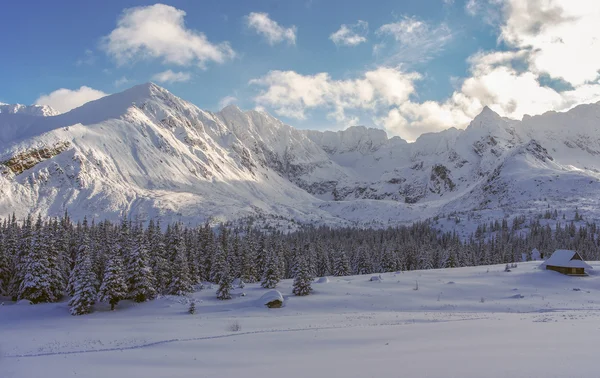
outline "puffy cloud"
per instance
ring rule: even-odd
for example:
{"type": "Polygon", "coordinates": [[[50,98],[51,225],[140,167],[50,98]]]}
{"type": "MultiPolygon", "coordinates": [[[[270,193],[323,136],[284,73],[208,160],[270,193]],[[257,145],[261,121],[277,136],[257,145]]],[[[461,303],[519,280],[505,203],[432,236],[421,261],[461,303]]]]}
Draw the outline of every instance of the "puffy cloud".
{"type": "Polygon", "coordinates": [[[185,11],[163,4],[150,5],[125,9],[118,20],[116,28],[107,36],[103,38],[102,48],[120,64],[142,59],[161,59],[166,63],[181,65],[187,65],[196,64],[203,67],[209,62],[222,63],[234,57],[235,53],[227,42],[217,44],[210,42],[204,34],[187,28],[184,23],[185,11]]]}
{"type": "MultiPolygon", "coordinates": [[[[258,105],[272,108],[278,114],[303,120],[310,109],[327,109],[329,117],[340,123],[348,123],[351,116],[370,116],[375,124],[384,128],[391,134],[414,140],[422,133],[442,130],[451,127],[464,128],[486,105],[505,117],[520,119],[526,114],[535,115],[551,110],[558,111],[566,110],[579,104],[600,101],[600,28],[595,27],[600,17],[600,2],[589,0],[475,0],[467,2],[475,14],[483,14],[486,22],[494,20],[503,49],[476,53],[468,58],[469,72],[463,79],[451,78],[456,90],[444,101],[419,101],[414,85],[421,76],[416,72],[405,71],[406,65],[399,68],[381,67],[367,72],[353,79],[334,80],[326,73],[303,75],[290,71],[273,71],[252,83],[264,87],[255,99],[258,105]]],[[[443,41],[448,41],[451,35],[450,31],[433,33],[444,26],[434,27],[416,19],[406,17],[398,22],[385,25],[378,29],[377,34],[391,36],[402,48],[423,46],[426,50],[434,34],[443,41]]],[[[435,49],[425,55],[431,57],[435,49]]]]}
{"type": "Polygon", "coordinates": [[[573,86],[578,86],[588,82],[597,80],[600,67],[600,29],[597,24],[600,19],[600,2],[593,0],[508,0],[505,5],[506,21],[501,30],[501,38],[515,48],[526,50],[531,52],[529,59],[530,69],[539,74],[548,74],[551,78],[561,79],[569,83],[573,86]]]}
{"type": "Polygon", "coordinates": [[[269,17],[268,13],[263,13],[253,12],[246,16],[246,21],[247,27],[253,30],[264,37],[270,45],[274,45],[278,43],[285,42],[291,44],[295,44],[297,27],[293,26],[286,28],[281,26],[269,17]]]}
{"type": "Polygon", "coordinates": [[[359,44],[367,41],[366,36],[368,32],[368,23],[364,21],[360,20],[355,24],[350,25],[342,24],[341,27],[337,31],[331,34],[329,38],[338,46],[355,46],[359,44]]]}
{"type": "Polygon", "coordinates": [[[405,102],[414,91],[414,81],[419,79],[420,75],[413,73],[406,73],[398,69],[381,67],[367,72],[360,78],[348,80],[334,80],[326,73],[321,73],[314,75],[302,75],[292,71],[272,71],[262,78],[251,80],[251,84],[265,87],[255,99],[258,105],[272,107],[278,115],[299,119],[306,119],[306,110],[317,108],[325,108],[329,110],[328,116],[338,122],[348,122],[346,110],[363,110],[374,111],[379,108],[405,102]]]}
{"type": "Polygon", "coordinates": [[[426,22],[413,17],[403,17],[400,21],[393,23],[383,25],[375,33],[381,37],[391,37],[393,42],[383,42],[375,45],[374,50],[374,55],[386,57],[386,64],[410,63],[425,62],[431,59],[445,48],[446,44],[452,40],[453,35],[449,27],[443,23],[438,26],[434,26],[426,22]]]}
{"type": "Polygon", "coordinates": [[[219,109],[222,109],[229,105],[236,103],[238,100],[236,97],[232,96],[225,96],[219,101],[218,105],[219,109]]]}
{"type": "Polygon", "coordinates": [[[152,80],[162,83],[166,83],[185,82],[189,81],[191,78],[191,74],[187,72],[175,72],[169,69],[168,70],[158,73],[152,76],[152,80]]]}
{"type": "Polygon", "coordinates": [[[107,94],[103,92],[86,86],[83,86],[78,89],[73,90],[62,88],[41,96],[35,101],[35,104],[42,105],[48,105],[62,113],[67,112],[86,103],[106,96],[107,94]]]}

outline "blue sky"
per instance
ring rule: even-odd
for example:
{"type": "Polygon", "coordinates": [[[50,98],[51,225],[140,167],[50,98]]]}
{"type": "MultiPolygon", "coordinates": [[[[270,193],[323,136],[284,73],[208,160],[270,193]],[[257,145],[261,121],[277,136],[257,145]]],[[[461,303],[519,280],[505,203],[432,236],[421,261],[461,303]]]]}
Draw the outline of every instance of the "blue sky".
{"type": "Polygon", "coordinates": [[[548,63],[548,57],[537,58],[539,50],[555,54],[544,38],[561,38],[573,54],[584,54],[583,49],[575,50],[569,39],[578,33],[576,26],[564,32],[564,20],[549,17],[557,9],[565,15],[598,16],[594,2],[581,1],[588,8],[567,9],[569,2],[542,5],[525,20],[518,19],[533,0],[452,0],[394,1],[380,0],[376,2],[325,0],[291,1],[166,1],[159,4],[145,1],[123,1],[87,2],[65,0],[54,2],[30,1],[11,2],[3,5],[4,18],[0,30],[5,58],[0,60],[0,102],[28,104],[44,100],[63,111],[95,96],[117,92],[139,83],[154,81],[203,109],[216,110],[224,103],[233,102],[244,109],[262,107],[291,124],[303,128],[338,129],[357,123],[384,128],[390,133],[413,139],[423,132],[435,131],[452,126],[463,127],[485,104],[502,114],[518,118],[523,114],[568,108],[575,103],[595,100],[599,91],[588,86],[597,84],[597,67],[585,67],[587,75],[576,75],[548,63]],[[90,90],[46,97],[61,87],[77,92],[84,85],[90,90]],[[511,95],[514,91],[541,98],[531,104],[521,105],[527,97],[511,95]],[[171,43],[160,28],[174,32],[171,43]],[[527,22],[539,29],[532,33],[527,22]]]}

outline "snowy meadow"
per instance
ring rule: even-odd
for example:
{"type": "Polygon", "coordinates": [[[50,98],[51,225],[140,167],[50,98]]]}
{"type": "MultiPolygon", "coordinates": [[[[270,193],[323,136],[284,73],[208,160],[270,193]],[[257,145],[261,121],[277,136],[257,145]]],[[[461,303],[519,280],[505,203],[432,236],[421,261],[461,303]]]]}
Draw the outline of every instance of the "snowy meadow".
{"type": "Polygon", "coordinates": [[[127,300],[119,303],[117,311],[111,311],[108,303],[96,303],[93,314],[71,317],[67,301],[30,305],[6,300],[0,308],[0,376],[9,378],[32,377],[60,378],[70,376],[97,377],[306,377],[366,377],[387,376],[432,377],[590,377],[597,372],[595,354],[600,322],[600,277],[597,273],[600,263],[591,263],[595,268],[588,277],[571,277],[538,268],[540,262],[527,262],[505,273],[505,265],[497,265],[362,275],[316,279],[308,296],[293,296],[293,280],[283,280],[276,284],[284,299],[282,308],[267,308],[260,298],[269,291],[257,283],[231,289],[232,300],[223,301],[216,298],[217,285],[205,284],[203,289],[184,296],[165,295],[141,304],[127,300]],[[191,300],[196,304],[195,315],[188,312],[191,300]]]}

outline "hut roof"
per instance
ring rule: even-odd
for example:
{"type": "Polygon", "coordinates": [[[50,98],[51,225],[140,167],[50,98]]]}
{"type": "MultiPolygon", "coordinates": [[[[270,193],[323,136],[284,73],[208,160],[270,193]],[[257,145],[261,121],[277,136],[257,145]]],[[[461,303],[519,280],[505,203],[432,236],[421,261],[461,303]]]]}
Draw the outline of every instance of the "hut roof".
{"type": "Polygon", "coordinates": [[[552,266],[572,268],[578,268],[593,269],[590,265],[583,261],[580,255],[576,251],[570,250],[556,250],[549,259],[544,262],[541,266],[552,266]]]}

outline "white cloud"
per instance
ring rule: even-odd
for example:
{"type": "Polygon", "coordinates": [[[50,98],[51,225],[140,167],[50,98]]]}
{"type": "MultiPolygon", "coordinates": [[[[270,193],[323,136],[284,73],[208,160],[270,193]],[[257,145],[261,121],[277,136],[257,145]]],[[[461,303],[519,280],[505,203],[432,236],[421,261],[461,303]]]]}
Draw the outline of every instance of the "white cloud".
{"type": "Polygon", "coordinates": [[[116,87],[120,87],[129,83],[130,81],[127,77],[123,76],[122,77],[114,81],[113,85],[116,87]]]}
{"type": "Polygon", "coordinates": [[[278,43],[286,42],[294,46],[296,39],[296,26],[292,26],[288,28],[283,27],[269,17],[268,13],[263,13],[253,12],[246,16],[246,23],[248,28],[252,29],[257,33],[265,37],[267,41],[270,45],[274,45],[278,43]]]}
{"type": "MultiPolygon", "coordinates": [[[[406,65],[395,68],[380,67],[348,80],[334,80],[326,73],[303,75],[290,71],[274,71],[250,83],[263,87],[255,99],[257,105],[270,108],[280,115],[301,119],[306,118],[309,111],[316,109],[325,109],[330,117],[345,125],[354,116],[370,116],[375,124],[383,127],[391,134],[413,140],[425,132],[439,131],[451,127],[464,128],[486,105],[505,117],[520,119],[526,114],[535,115],[551,110],[563,111],[579,104],[600,101],[600,28],[595,26],[600,18],[600,2],[580,0],[478,0],[472,2],[476,12],[491,14],[486,22],[494,18],[504,51],[498,49],[477,53],[468,58],[469,71],[465,78],[450,78],[456,90],[444,101],[419,101],[414,84],[422,75],[406,70],[406,65]]],[[[413,18],[404,18],[399,22],[382,26],[377,33],[390,36],[402,46],[428,46],[427,41],[434,41],[431,31],[437,29],[413,18]]]]}
{"type": "Polygon", "coordinates": [[[355,24],[350,25],[342,24],[341,27],[337,31],[331,34],[329,38],[338,46],[355,46],[359,44],[367,41],[366,35],[368,34],[368,22],[360,20],[355,24]]]}
{"type": "Polygon", "coordinates": [[[448,26],[444,23],[436,26],[414,17],[403,17],[400,21],[393,23],[383,25],[375,33],[381,37],[391,37],[393,41],[383,42],[375,45],[373,51],[376,56],[381,56],[385,57],[384,63],[388,65],[395,65],[401,63],[422,63],[430,60],[438,54],[445,48],[446,44],[452,40],[453,36],[452,32],[448,26]]]}
{"type": "Polygon", "coordinates": [[[371,112],[381,107],[387,107],[407,101],[410,94],[414,92],[413,82],[421,77],[414,73],[405,73],[396,69],[381,67],[375,70],[366,72],[361,78],[346,80],[335,80],[325,73],[321,73],[314,75],[302,75],[292,71],[271,71],[265,76],[249,83],[266,88],[254,99],[259,106],[267,106],[273,108],[276,114],[298,119],[305,119],[307,110],[318,108],[329,109],[328,117],[334,119],[339,123],[346,123],[353,117],[347,115],[347,111],[361,110],[371,112]]]}
{"type": "Polygon", "coordinates": [[[518,49],[530,51],[529,63],[531,69],[537,73],[545,73],[554,78],[563,80],[574,86],[578,86],[597,79],[600,66],[600,30],[598,26],[600,18],[600,2],[593,0],[508,0],[505,7],[506,21],[501,30],[501,37],[505,42],[518,49]]]}
{"type": "Polygon", "coordinates": [[[191,78],[191,74],[187,72],[175,72],[169,69],[168,70],[158,73],[152,76],[152,80],[162,83],[166,83],[185,82],[189,81],[191,78]]]}
{"type": "Polygon", "coordinates": [[[499,25],[502,21],[503,8],[505,4],[506,0],[468,0],[465,4],[465,12],[469,15],[481,19],[484,23],[495,26],[499,25]]]}
{"type": "Polygon", "coordinates": [[[62,113],[67,112],[86,103],[106,96],[107,94],[103,92],[86,86],[83,86],[78,89],[74,90],[62,88],[54,91],[48,94],[41,95],[35,102],[35,104],[42,105],[48,105],[62,113]]]}
{"type": "Polygon", "coordinates": [[[222,63],[234,57],[235,53],[227,42],[217,44],[210,42],[204,34],[194,30],[186,28],[184,21],[185,11],[163,4],[150,5],[125,9],[117,22],[117,27],[107,36],[103,38],[102,48],[120,64],[143,59],[162,59],[164,63],[180,65],[187,65],[196,64],[203,67],[209,62],[222,63]]]}
{"type": "Polygon", "coordinates": [[[232,96],[225,96],[219,101],[218,105],[219,109],[222,109],[229,105],[236,103],[238,100],[236,97],[232,96]]]}

